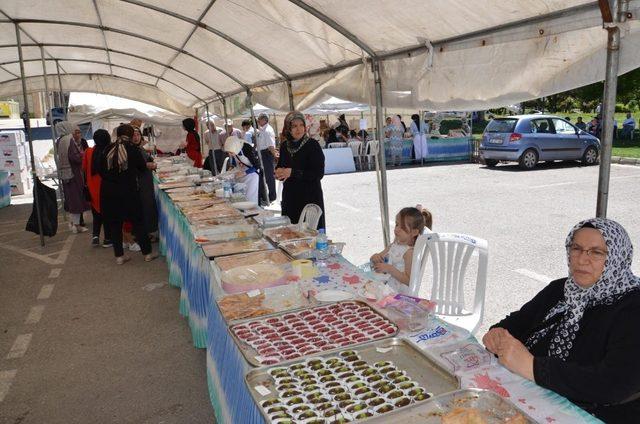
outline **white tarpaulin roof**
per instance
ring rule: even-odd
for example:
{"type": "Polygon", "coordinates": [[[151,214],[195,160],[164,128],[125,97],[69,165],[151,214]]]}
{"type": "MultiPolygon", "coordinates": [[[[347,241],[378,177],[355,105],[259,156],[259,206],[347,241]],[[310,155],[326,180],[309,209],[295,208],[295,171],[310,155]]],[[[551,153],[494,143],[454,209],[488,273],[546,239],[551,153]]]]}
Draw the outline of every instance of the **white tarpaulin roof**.
{"type": "MultiPolygon", "coordinates": [[[[448,0],[181,0],[3,0],[0,4],[0,98],[21,93],[15,24],[20,24],[28,91],[44,90],[40,45],[44,50],[50,90],[58,89],[55,64],[59,64],[63,90],[112,94],[148,103],[188,116],[194,107],[252,89],[254,100],[277,110],[289,110],[287,81],[291,83],[295,106],[302,110],[333,96],[360,103],[374,103],[371,63],[373,57],[382,60],[383,104],[390,107],[438,110],[484,109],[493,106],[510,104],[588,84],[604,78],[607,33],[602,28],[602,19],[597,0],[448,0]]],[[[640,66],[640,25],[637,19],[640,0],[628,1],[629,18],[622,25],[622,43],[619,72],[623,73],[640,66]]],[[[244,93],[227,101],[232,112],[245,107],[244,93]]]]}

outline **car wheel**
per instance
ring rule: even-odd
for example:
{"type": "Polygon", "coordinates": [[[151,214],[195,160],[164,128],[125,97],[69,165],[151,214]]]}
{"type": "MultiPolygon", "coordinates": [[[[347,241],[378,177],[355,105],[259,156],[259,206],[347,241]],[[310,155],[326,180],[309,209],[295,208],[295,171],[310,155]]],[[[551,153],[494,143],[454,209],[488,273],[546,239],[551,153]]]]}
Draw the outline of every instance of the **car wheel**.
{"type": "Polygon", "coordinates": [[[592,146],[589,146],[585,151],[583,155],[581,160],[583,164],[588,165],[594,165],[597,163],[598,159],[598,152],[596,148],[592,146]]]}
{"type": "Polygon", "coordinates": [[[521,169],[529,170],[534,169],[538,161],[538,155],[536,151],[532,149],[527,149],[521,156],[519,160],[519,165],[521,169]]]}
{"type": "Polygon", "coordinates": [[[492,159],[484,159],[483,161],[486,166],[491,168],[496,166],[499,162],[498,160],[492,159]]]}

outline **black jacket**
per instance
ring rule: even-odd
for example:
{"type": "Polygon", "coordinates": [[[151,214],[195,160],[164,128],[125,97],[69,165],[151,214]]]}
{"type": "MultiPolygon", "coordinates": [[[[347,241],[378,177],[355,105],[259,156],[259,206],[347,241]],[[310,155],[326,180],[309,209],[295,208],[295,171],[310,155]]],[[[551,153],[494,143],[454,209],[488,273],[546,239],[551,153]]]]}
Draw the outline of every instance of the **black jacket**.
{"type": "MultiPolygon", "coordinates": [[[[635,399],[635,395],[640,393],[640,304],[640,291],[636,290],[611,305],[599,305],[586,310],[580,322],[580,326],[566,362],[548,355],[548,347],[553,334],[552,330],[530,350],[534,357],[534,375],[536,384],[557,392],[607,423],[628,423],[640,420],[640,398],[635,399]]],[[[548,311],[563,298],[565,277],[552,282],[521,308],[494,326],[505,328],[515,337],[524,343],[532,333],[540,328],[548,311]]]]}

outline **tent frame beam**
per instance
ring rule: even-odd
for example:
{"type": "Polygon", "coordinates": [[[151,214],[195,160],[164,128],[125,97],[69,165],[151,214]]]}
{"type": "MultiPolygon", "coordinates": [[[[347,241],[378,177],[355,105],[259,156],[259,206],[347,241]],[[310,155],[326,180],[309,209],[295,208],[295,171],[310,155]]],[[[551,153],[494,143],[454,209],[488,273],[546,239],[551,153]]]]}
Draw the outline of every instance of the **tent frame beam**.
{"type": "Polygon", "coordinates": [[[24,106],[22,117],[25,127],[24,129],[27,135],[30,155],[31,171],[33,182],[33,188],[34,204],[36,211],[38,228],[41,247],[45,247],[41,210],[41,202],[36,183],[38,180],[37,172],[35,164],[35,160],[30,122],[28,100],[28,94],[26,84],[20,30],[19,24],[15,23],[15,29],[20,68],[24,106]]]}
{"type": "MultiPolygon", "coordinates": [[[[104,31],[101,31],[106,52],[111,72],[111,75],[113,75],[113,70],[111,66],[111,60],[108,48],[108,45],[106,35],[104,31]]],[[[94,7],[98,20],[100,26],[102,27],[103,25],[102,17],[101,16],[97,2],[97,0],[93,0],[93,3],[94,7]]]]}
{"type": "Polygon", "coordinates": [[[73,26],[111,32],[127,36],[156,44],[185,55],[194,59],[214,69],[220,73],[226,76],[242,87],[244,92],[248,86],[244,83],[228,72],[211,63],[204,60],[184,50],[165,42],[128,31],[114,28],[87,23],[57,20],[33,19],[10,19],[10,22],[20,24],[24,23],[29,24],[60,25],[73,26]]]}
{"type": "MultiPolygon", "coordinates": [[[[150,88],[150,89],[159,90],[158,87],[145,83],[116,75],[102,74],[73,73],[68,72],[64,74],[70,76],[76,75],[74,76],[105,76],[110,78],[124,81],[136,84],[150,88]]],[[[166,106],[160,105],[159,104],[147,103],[154,106],[168,110],[166,106]]],[[[33,76],[25,77],[25,79],[38,78],[43,78],[43,75],[35,75],[33,76]]],[[[138,101],[143,101],[141,100],[120,95],[120,97],[127,98],[131,100],[138,101]]],[[[7,83],[17,81],[21,79],[19,78],[15,79],[9,80],[2,82],[7,83]]],[[[99,94],[103,94],[103,93],[95,91],[99,94]]],[[[200,99],[198,100],[204,102],[204,100],[200,99]]],[[[191,93],[188,94],[192,95],[191,93]]]]}
{"type": "Polygon", "coordinates": [[[596,207],[596,216],[606,218],[607,212],[610,176],[613,133],[614,129],[613,124],[615,109],[620,47],[620,29],[618,25],[626,17],[621,8],[629,6],[625,0],[598,0],[604,28],[607,32],[607,51],[604,86],[602,109],[602,120],[603,124],[602,131],[597,200],[596,207]]]}
{"type": "MultiPolygon", "coordinates": [[[[57,61],[70,62],[77,62],[98,64],[103,65],[107,65],[111,67],[119,68],[140,73],[166,82],[173,85],[178,88],[184,91],[195,98],[204,103],[204,100],[198,96],[175,83],[155,74],[122,65],[112,64],[108,62],[86,59],[64,58],[58,58],[57,61]]],[[[0,65],[5,65],[17,63],[17,61],[12,61],[10,62],[4,62],[0,63],[0,65]]],[[[28,59],[23,62],[31,62],[38,61],[41,59],[28,59]]],[[[144,82],[127,78],[125,78],[142,84],[146,84],[144,82]]],[[[208,88],[215,92],[213,89],[205,85],[208,88]]],[[[108,75],[114,76],[113,73],[108,75]]]]}
{"type": "MultiPolygon", "coordinates": [[[[212,91],[219,97],[223,95],[223,94],[206,83],[178,69],[151,58],[138,55],[128,52],[109,48],[107,49],[97,46],[71,44],[49,43],[34,43],[24,44],[23,42],[23,47],[57,47],[78,49],[80,48],[104,51],[108,54],[111,52],[149,62],[162,67],[166,67],[171,70],[184,76],[202,85],[212,91]]],[[[13,44],[6,44],[4,45],[0,45],[0,48],[15,47],[13,44]]],[[[128,69],[145,73],[136,68],[126,68],[128,69]]],[[[59,60],[66,61],[72,61],[72,59],[59,58],[59,60]]],[[[82,62],[87,60],[77,59],[75,60],[82,62]]],[[[112,64],[112,66],[118,67],[118,65],[112,64]]],[[[51,61],[56,59],[47,59],[51,61]]],[[[8,63],[15,63],[13,62],[5,62],[8,63]]],[[[170,82],[170,81],[165,79],[165,81],[170,82]]]]}
{"type": "MultiPolygon", "coordinates": [[[[198,21],[191,18],[181,15],[163,8],[141,2],[137,0],[121,0],[121,1],[155,11],[192,24],[197,27],[199,27],[223,39],[249,54],[269,67],[282,76],[284,80],[289,79],[288,75],[274,63],[265,58],[257,52],[226,34],[202,22],[201,21],[208,12],[208,9],[198,21]]],[[[244,87],[244,92],[249,87],[244,87]]]]}

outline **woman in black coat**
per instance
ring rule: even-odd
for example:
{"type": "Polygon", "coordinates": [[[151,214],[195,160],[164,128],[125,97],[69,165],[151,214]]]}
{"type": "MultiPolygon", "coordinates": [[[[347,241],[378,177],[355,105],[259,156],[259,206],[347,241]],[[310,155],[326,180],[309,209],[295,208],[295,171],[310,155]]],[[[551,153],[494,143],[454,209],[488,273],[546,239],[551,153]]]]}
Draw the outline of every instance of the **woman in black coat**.
{"type": "Polygon", "coordinates": [[[640,320],[640,279],[631,272],[633,248],[627,232],[617,222],[600,217],[579,222],[568,235],[566,243],[569,267],[569,277],[553,281],[529,302],[497,324],[484,336],[483,341],[488,350],[496,354],[505,367],[541,386],[557,392],[604,421],[610,423],[632,422],[640,416],[640,334],[637,327],[640,320]]]}
{"type": "Polygon", "coordinates": [[[323,212],[317,228],[325,228],[325,219],[323,195],[321,181],[324,175],[324,155],[322,149],[316,140],[308,137],[306,129],[306,122],[303,114],[294,110],[285,117],[283,133],[285,137],[280,147],[280,153],[275,175],[278,180],[283,181],[282,208],[282,214],[289,217],[292,223],[298,223],[302,210],[307,204],[314,203],[321,207],[323,212]]]}
{"type": "Polygon", "coordinates": [[[122,225],[125,220],[132,222],[133,226],[133,233],[146,261],[154,260],[157,256],[152,253],[151,243],[144,227],[143,216],[143,207],[140,193],[138,176],[148,168],[139,148],[131,142],[134,132],[132,125],[125,124],[119,126],[116,133],[117,137],[116,141],[107,147],[104,152],[99,171],[102,178],[101,193],[101,206],[104,219],[110,227],[116,263],[120,265],[126,262],[131,258],[124,256],[122,241],[122,225]]]}

